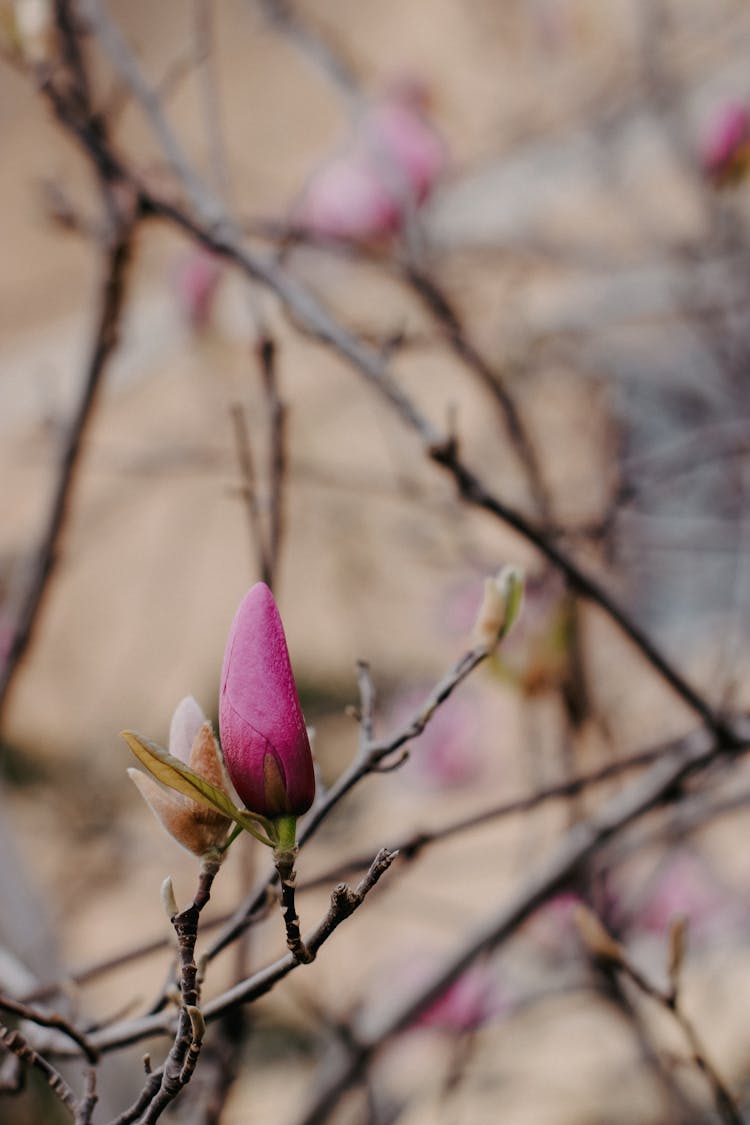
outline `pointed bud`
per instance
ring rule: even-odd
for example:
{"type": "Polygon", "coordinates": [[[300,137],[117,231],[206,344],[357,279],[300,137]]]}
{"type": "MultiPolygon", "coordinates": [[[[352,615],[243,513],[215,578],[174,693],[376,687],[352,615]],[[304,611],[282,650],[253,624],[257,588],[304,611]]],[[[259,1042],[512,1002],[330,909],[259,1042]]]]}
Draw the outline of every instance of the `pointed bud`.
{"type": "Polygon", "coordinates": [[[674,917],[670,925],[668,948],[668,976],[672,989],[676,991],[685,955],[687,939],[688,920],[685,915],[674,917]]]}
{"type": "Polygon", "coordinates": [[[595,913],[582,903],[574,908],[574,921],[583,942],[592,956],[598,961],[615,965],[620,965],[624,964],[623,950],[616,940],[611,936],[595,913]]]}
{"type": "Polygon", "coordinates": [[[264,583],[258,583],[250,589],[238,609],[230,631],[223,664],[219,712],[221,742],[227,770],[237,792],[249,811],[271,818],[298,816],[310,809],[314,796],[315,784],[312,756],[299,700],[295,685],[282,624],[272,593],[264,583]]]}
{"type": "Polygon", "coordinates": [[[171,876],[167,876],[163,882],[160,890],[162,905],[170,921],[179,913],[171,876]]]}
{"type": "Polygon", "coordinates": [[[483,598],[473,629],[473,639],[476,645],[492,648],[507,634],[518,617],[522,607],[524,592],[524,575],[520,568],[513,566],[505,566],[494,577],[486,579],[483,598]]]}
{"type": "MultiPolygon", "coordinates": [[[[156,817],[168,833],[181,845],[194,854],[200,856],[224,844],[232,822],[220,812],[163,786],[150,775],[132,767],[127,772],[156,817]]],[[[170,751],[182,760],[197,774],[225,793],[229,789],[219,749],[211,727],[196,701],[188,696],[178,707],[173,716],[170,732],[170,751]],[[186,742],[187,736],[194,731],[192,744],[186,742]],[[199,726],[195,729],[195,719],[200,719],[199,726]],[[183,758],[186,744],[188,748],[187,756],[183,758]]]]}

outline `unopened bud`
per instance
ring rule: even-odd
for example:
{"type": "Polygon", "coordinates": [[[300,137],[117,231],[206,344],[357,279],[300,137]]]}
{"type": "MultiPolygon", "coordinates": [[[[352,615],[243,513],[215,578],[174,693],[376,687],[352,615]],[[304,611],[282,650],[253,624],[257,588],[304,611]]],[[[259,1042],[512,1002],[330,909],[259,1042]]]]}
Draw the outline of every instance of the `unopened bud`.
{"type": "Polygon", "coordinates": [[[506,636],[518,617],[522,607],[524,592],[524,572],[516,566],[509,565],[504,567],[493,577],[485,580],[483,599],[473,629],[473,641],[478,646],[493,648],[506,636]]]}
{"type": "Polygon", "coordinates": [[[598,961],[614,965],[622,965],[624,961],[622,948],[606,929],[596,914],[582,903],[574,908],[573,917],[581,939],[591,955],[598,961]]]}
{"type": "Polygon", "coordinates": [[[51,59],[54,51],[54,24],[51,0],[15,0],[14,11],[17,38],[24,58],[30,64],[37,65],[47,62],[51,59]]]}
{"type": "MultiPolygon", "coordinates": [[[[222,812],[165,787],[150,774],[132,768],[127,771],[140,793],[164,828],[178,843],[199,857],[209,853],[214,857],[226,841],[231,822],[222,812]]],[[[228,786],[220,751],[211,727],[196,702],[190,696],[181,702],[175,712],[170,731],[170,752],[213,787],[226,794],[228,786]]]]}
{"type": "Polygon", "coordinates": [[[171,876],[167,876],[163,882],[160,890],[162,904],[170,922],[179,912],[171,876]]]}
{"type": "Polygon", "coordinates": [[[224,658],[219,709],[221,740],[227,770],[237,792],[249,811],[273,820],[300,816],[311,807],[315,792],[315,775],[308,736],[294,680],[282,622],[271,591],[265,583],[257,583],[248,592],[240,605],[231,627],[224,658]]]}
{"type": "Polygon", "coordinates": [[[187,1005],[186,1009],[191,1025],[193,1043],[199,1046],[205,1035],[206,1027],[205,1020],[199,1008],[194,1005],[187,1005]]]}
{"type": "Polygon", "coordinates": [[[685,954],[687,937],[688,921],[686,916],[682,915],[674,918],[670,926],[668,952],[668,976],[672,989],[676,988],[685,954]]]}

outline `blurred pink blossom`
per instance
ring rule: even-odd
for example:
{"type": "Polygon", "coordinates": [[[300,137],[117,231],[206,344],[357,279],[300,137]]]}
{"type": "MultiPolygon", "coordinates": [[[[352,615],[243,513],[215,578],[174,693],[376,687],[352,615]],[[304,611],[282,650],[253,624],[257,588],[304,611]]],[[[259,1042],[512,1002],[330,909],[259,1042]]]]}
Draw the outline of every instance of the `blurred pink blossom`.
{"type": "Polygon", "coordinates": [[[211,317],[214,301],[223,272],[222,267],[216,256],[201,248],[191,250],[177,265],[174,277],[174,287],[180,309],[188,325],[195,331],[206,329],[211,317]]]}
{"type": "Polygon", "coordinates": [[[412,1026],[460,1033],[475,1030],[487,1023],[493,1017],[507,1010],[507,1001],[501,996],[495,977],[487,965],[474,965],[469,968],[434,1001],[414,1022],[412,1026]]]}
{"type": "Polygon", "coordinates": [[[633,920],[633,928],[657,934],[666,934],[674,918],[680,915],[686,916],[690,924],[690,934],[699,937],[706,936],[710,931],[724,928],[736,910],[730,896],[719,888],[711,878],[709,870],[696,856],[681,853],[675,855],[665,863],[633,920]]]}
{"type": "Polygon", "coordinates": [[[294,212],[295,224],[322,237],[368,241],[390,236],[400,228],[408,211],[426,200],[446,165],[446,150],[443,140],[424,115],[425,94],[423,86],[416,81],[403,81],[394,86],[390,94],[363,114],[353,138],[345,150],[329,160],[311,177],[294,212]]]}
{"type": "MultiPolygon", "coordinates": [[[[481,776],[483,764],[480,742],[481,722],[480,703],[476,694],[469,690],[451,696],[434,712],[422,734],[415,739],[412,752],[413,774],[421,782],[437,790],[449,789],[470,784],[481,776]]],[[[427,696],[429,689],[409,688],[395,698],[387,718],[388,729],[396,730],[408,723],[419,711],[427,696]]]]}
{"type": "Polygon", "coordinates": [[[750,109],[745,102],[729,102],[720,108],[711,122],[703,141],[701,159],[701,164],[706,175],[719,186],[742,178],[750,160],[750,109]]]}

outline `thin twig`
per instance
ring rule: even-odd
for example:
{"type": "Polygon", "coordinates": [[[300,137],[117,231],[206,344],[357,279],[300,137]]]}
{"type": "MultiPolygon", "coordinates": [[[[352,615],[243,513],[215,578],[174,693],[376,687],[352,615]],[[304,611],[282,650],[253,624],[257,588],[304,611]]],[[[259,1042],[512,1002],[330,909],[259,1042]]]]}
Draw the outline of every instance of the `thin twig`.
{"type": "Polygon", "coordinates": [[[0,1010],[4,1010],[43,1027],[55,1029],[59,1031],[75,1042],[81,1049],[88,1060],[93,1064],[97,1062],[98,1054],[85,1035],[66,1019],[57,1013],[46,1013],[9,997],[0,996],[0,1010]]]}
{"type": "Polygon", "coordinates": [[[44,597],[59,559],[62,540],[80,463],[87,429],[93,416],[107,363],[116,348],[120,318],[125,299],[125,283],[132,245],[136,217],[121,215],[105,256],[99,309],[92,347],[76,411],[70,425],[58,469],[55,487],[46,522],[46,527],[32,564],[24,600],[18,615],[9,649],[0,670],[0,723],[4,712],[13,679],[32,642],[41,614],[44,597]]]}
{"type": "Polygon", "coordinates": [[[31,1046],[18,1030],[12,1030],[0,1023],[0,1046],[17,1057],[24,1064],[35,1068],[41,1073],[52,1091],[68,1110],[74,1119],[78,1108],[78,1102],[73,1091],[58,1070],[31,1046]]]}
{"type": "MultiPolygon", "coordinates": [[[[383,848],[375,858],[365,876],[353,890],[345,884],[339,884],[332,893],[330,905],[325,917],[304,942],[311,959],[315,958],[322,947],[342,922],[361,906],[364,900],[396,858],[395,852],[383,848]]],[[[201,1010],[207,1023],[219,1018],[239,1004],[248,1003],[267,993],[282,979],[301,964],[296,956],[289,951],[285,956],[206,1003],[201,1010]]],[[[97,1049],[105,1053],[156,1035],[173,1034],[175,1023],[159,1013],[126,1024],[106,1029],[92,1037],[97,1049]]],[[[118,1125],[123,1125],[134,1118],[118,1119],[118,1125]]]]}
{"type": "Polygon", "coordinates": [[[255,549],[257,569],[263,581],[268,582],[270,568],[264,527],[258,497],[254,463],[245,411],[241,404],[235,403],[230,406],[230,413],[234,428],[236,453],[241,475],[243,497],[246,503],[247,516],[251,534],[251,547],[255,549]]]}
{"type": "Polygon", "coordinates": [[[298,1125],[320,1125],[328,1119],[340,1096],[356,1082],[385,1044],[408,1026],[457,980],[481,953],[495,948],[509,937],[545,899],[562,887],[571,877],[603,844],[645,813],[666,801],[675,799],[682,783],[696,770],[707,768],[724,748],[704,733],[685,741],[682,750],[657,763],[641,778],[611,800],[589,820],[572,827],[549,858],[527,875],[517,893],[466,942],[416,993],[405,1000],[366,1035],[362,1035],[356,1050],[334,1064],[317,1090],[315,1100],[300,1118],[298,1125]]]}

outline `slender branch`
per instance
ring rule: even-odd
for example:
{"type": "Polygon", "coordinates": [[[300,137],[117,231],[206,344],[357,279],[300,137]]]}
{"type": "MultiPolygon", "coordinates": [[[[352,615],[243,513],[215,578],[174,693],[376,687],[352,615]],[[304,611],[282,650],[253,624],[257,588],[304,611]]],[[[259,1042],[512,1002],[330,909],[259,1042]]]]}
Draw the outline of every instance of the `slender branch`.
{"type": "Polygon", "coordinates": [[[416,993],[407,998],[374,1029],[360,1037],[357,1047],[333,1065],[318,1090],[314,1102],[301,1116],[298,1125],[322,1125],[329,1117],[340,1096],[358,1080],[385,1044],[407,1027],[459,978],[480,954],[495,948],[509,937],[545,899],[562,887],[581,866],[605,843],[635,820],[664,802],[675,799],[682,784],[697,770],[706,769],[726,748],[703,732],[684,741],[682,748],[656,764],[641,778],[611,800],[589,820],[572,827],[548,859],[530,872],[515,895],[470,938],[416,993]]]}
{"type": "Polygon", "coordinates": [[[499,372],[494,369],[468,337],[457,311],[444,289],[438,285],[437,281],[413,263],[406,263],[402,274],[410,286],[443,329],[445,337],[454,353],[490,394],[498,406],[506,429],[519,461],[525,471],[538,514],[544,524],[551,520],[551,504],[535,447],[514,398],[507,388],[499,372]]]}
{"type": "MultiPolygon", "coordinates": [[[[408,861],[418,856],[427,847],[505,817],[519,815],[540,807],[548,802],[568,797],[633,770],[642,769],[678,749],[683,740],[676,740],[669,743],[662,743],[568,780],[538,790],[533,793],[485,808],[432,830],[422,829],[404,836],[392,845],[401,860],[408,861]]],[[[100,960],[69,974],[64,982],[53,982],[39,986],[25,996],[25,1002],[44,1000],[58,993],[66,982],[81,985],[167,947],[170,943],[168,937],[160,937],[131,948],[117,955],[100,960]]],[[[369,855],[354,856],[298,884],[295,890],[302,893],[325,886],[367,869],[371,861],[369,855]]],[[[707,816],[745,806],[750,800],[750,794],[742,794],[707,810],[696,822],[700,825],[707,816]]],[[[221,914],[203,923],[202,932],[206,932],[236,920],[236,911],[221,914]]],[[[268,909],[266,898],[268,884],[264,881],[262,905],[247,923],[265,915],[268,909]]]]}
{"type": "Polygon", "coordinates": [[[87,430],[94,413],[107,363],[117,346],[119,324],[126,293],[125,280],[130,257],[136,220],[134,216],[121,215],[106,252],[99,309],[90,356],[75,414],[71,422],[59,465],[55,487],[46,522],[46,527],[32,564],[26,592],[15,626],[7,655],[0,671],[0,723],[4,712],[13,679],[31,643],[41,615],[44,597],[57,564],[87,430]]]}
{"type": "Polygon", "coordinates": [[[49,82],[44,88],[60,119],[73,133],[97,165],[137,190],[142,208],[180,228],[215,253],[235,263],[250,279],[260,282],[275,293],[304,328],[347,360],[390,405],[406,425],[420,438],[430,459],[450,473],[464,502],[488,512],[518,532],[564,573],[572,589],[601,608],[635,645],[654,669],[724,743],[732,734],[707,701],[687,681],[625,609],[619,606],[606,589],[531,521],[491,493],[459,457],[456,442],[433,425],[392,377],[386,358],[341,326],[306,288],[293,280],[275,260],[248,251],[241,243],[241,236],[219,203],[194,176],[165,121],[136,62],[109,21],[106,39],[114,61],[147,111],[158,136],[168,142],[175,171],[188,189],[199,218],[193,218],[175,203],[148,190],[118,159],[98,130],[74,118],[49,82]]]}
{"type": "Polygon", "coordinates": [[[180,991],[182,1000],[173,1045],[159,1073],[150,1075],[141,1094],[133,1107],[119,1118],[120,1125],[136,1119],[143,1125],[153,1125],[190,1080],[195,1069],[201,1049],[205,1024],[199,1007],[200,989],[195,953],[200,913],[209,901],[212,884],[221,864],[219,860],[203,859],[196,893],[189,907],[173,916],[172,921],[177,937],[180,966],[180,991]]]}
{"type": "Polygon", "coordinates": [[[266,540],[259,504],[253,458],[245,412],[240,403],[233,403],[229,409],[234,429],[235,443],[242,484],[242,494],[246,502],[247,516],[251,534],[251,545],[255,550],[257,567],[263,581],[267,582],[270,570],[266,540]]]}
{"type": "Polygon", "coordinates": [[[0,1023],[0,1046],[17,1057],[21,1062],[38,1070],[43,1076],[52,1091],[75,1118],[78,1108],[78,1103],[74,1092],[57,1069],[32,1047],[19,1031],[11,1029],[0,1023]]]}
{"type": "Polygon", "coordinates": [[[273,589],[278,567],[284,528],[284,484],[287,466],[286,439],[287,409],[280,396],[277,366],[277,346],[275,340],[266,332],[257,344],[257,352],[264,394],[269,448],[268,455],[268,507],[267,584],[273,589]]]}
{"type": "Polygon", "coordinates": [[[86,1057],[92,1064],[97,1062],[98,1054],[95,1048],[91,1045],[86,1036],[66,1019],[57,1013],[46,1013],[14,999],[0,995],[0,1010],[4,1010],[43,1027],[55,1029],[59,1031],[75,1042],[81,1049],[86,1057]]]}
{"type": "MultiPolygon", "coordinates": [[[[345,884],[339,884],[332,893],[328,912],[316,929],[303,941],[312,961],[342,922],[361,906],[364,900],[396,858],[395,852],[383,848],[375,858],[365,876],[353,890],[345,884]]],[[[238,1004],[248,1003],[267,993],[282,979],[299,966],[300,960],[290,951],[283,957],[209,1001],[202,1007],[202,1015],[208,1023],[219,1018],[238,1004]]],[[[103,1030],[92,1037],[94,1044],[103,1054],[157,1035],[173,1033],[174,1023],[160,1012],[128,1023],[103,1030]]],[[[118,1125],[135,1118],[118,1119],[118,1125]]]]}
{"type": "MultiPolygon", "coordinates": [[[[389,738],[373,743],[360,741],[360,748],[354,761],[312,809],[301,830],[298,840],[300,848],[311,838],[332,810],[354,786],[370,773],[377,772],[382,762],[423,731],[435,711],[470,673],[489,655],[489,650],[482,645],[464,654],[452,669],[436,686],[413,718],[389,738]]],[[[276,882],[279,876],[275,873],[249,895],[245,902],[239,907],[229,924],[208,949],[207,957],[213,958],[240,935],[247,927],[249,918],[258,910],[267,893],[268,885],[276,882]]]]}
{"type": "Polygon", "coordinates": [[[682,1007],[680,991],[680,975],[685,946],[686,920],[678,917],[672,924],[669,941],[668,988],[662,988],[641,972],[630,959],[625,948],[613,939],[599,919],[586,908],[579,908],[579,928],[592,956],[606,972],[621,973],[634,984],[641,993],[653,1000],[675,1020],[689,1045],[693,1065],[703,1074],[711,1088],[719,1118],[726,1125],[744,1125],[742,1116],[731,1094],[710,1060],[695,1028],[682,1007]]]}

